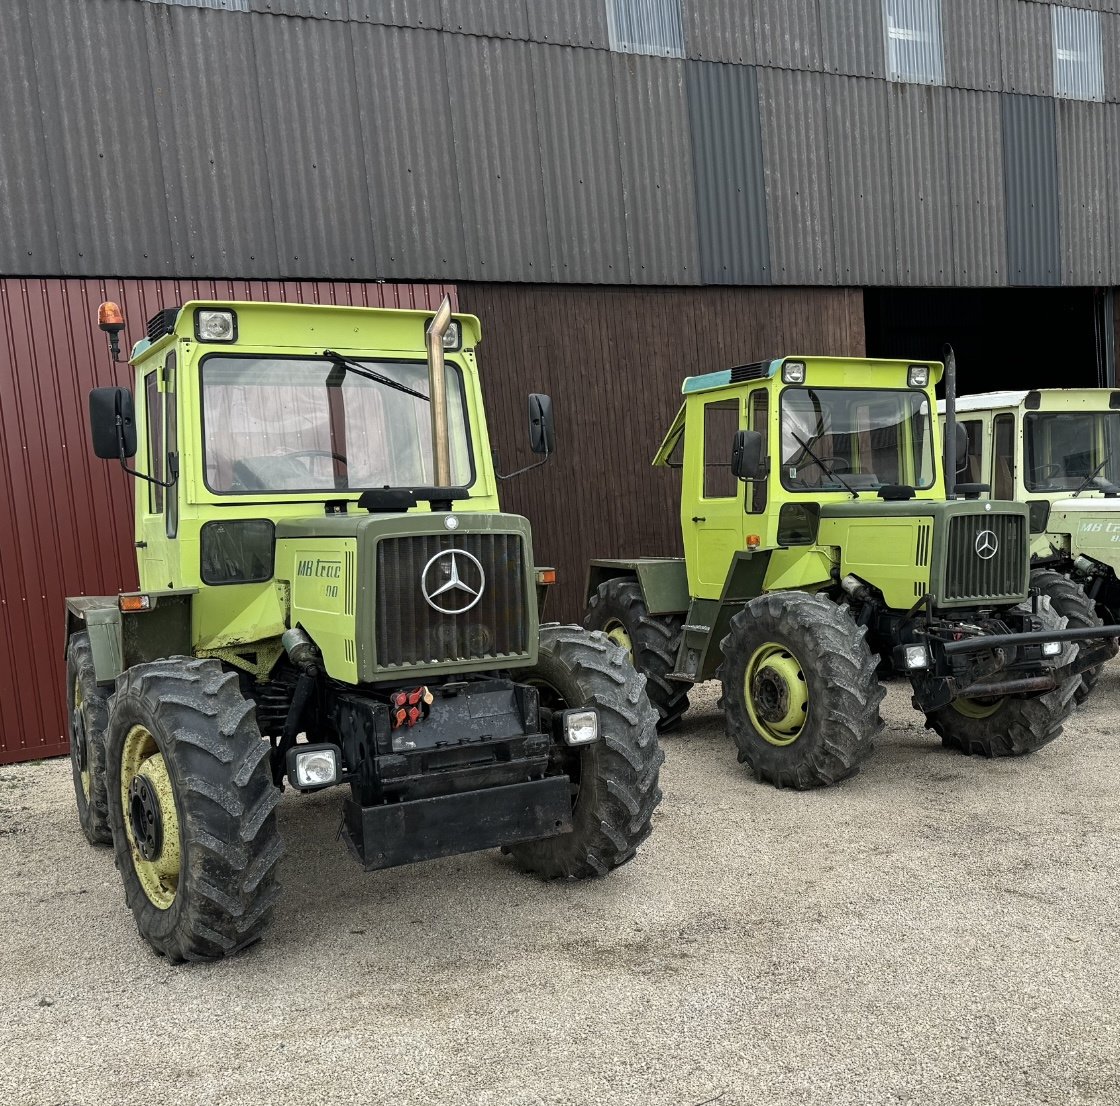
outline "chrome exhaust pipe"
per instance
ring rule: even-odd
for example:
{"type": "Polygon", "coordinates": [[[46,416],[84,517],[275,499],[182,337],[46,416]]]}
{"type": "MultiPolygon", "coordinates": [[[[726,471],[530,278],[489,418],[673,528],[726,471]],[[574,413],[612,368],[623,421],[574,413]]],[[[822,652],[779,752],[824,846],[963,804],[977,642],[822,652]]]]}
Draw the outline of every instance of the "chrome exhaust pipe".
{"type": "Polygon", "coordinates": [[[452,311],[449,297],[445,296],[426,332],[426,342],[428,358],[429,392],[433,453],[436,486],[445,488],[451,486],[451,471],[446,380],[443,339],[451,321],[452,311]]]}

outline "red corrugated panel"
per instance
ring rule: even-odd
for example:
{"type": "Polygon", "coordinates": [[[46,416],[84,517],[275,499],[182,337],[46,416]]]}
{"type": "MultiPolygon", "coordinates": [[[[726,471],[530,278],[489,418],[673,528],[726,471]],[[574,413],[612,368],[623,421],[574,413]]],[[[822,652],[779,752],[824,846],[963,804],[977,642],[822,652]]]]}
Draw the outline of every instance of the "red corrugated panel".
{"type": "Polygon", "coordinates": [[[63,658],[64,597],[69,594],[104,594],[137,587],[133,542],[132,483],[117,467],[94,460],[88,444],[87,391],[94,386],[131,383],[128,367],[110,365],[105,338],[96,327],[96,306],[106,298],[120,302],[128,321],[129,342],[144,336],[146,320],[162,308],[196,298],[320,303],[434,309],[446,293],[457,303],[455,286],[363,283],[225,281],[0,279],[0,704],[0,764],[66,753],[63,658]]]}

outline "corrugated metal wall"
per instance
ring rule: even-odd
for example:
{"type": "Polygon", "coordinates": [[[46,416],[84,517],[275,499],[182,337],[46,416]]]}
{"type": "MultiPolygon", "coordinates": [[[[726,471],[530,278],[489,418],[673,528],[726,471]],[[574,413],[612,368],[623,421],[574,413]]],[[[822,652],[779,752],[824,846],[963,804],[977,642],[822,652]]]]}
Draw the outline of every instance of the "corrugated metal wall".
{"type": "Polygon", "coordinates": [[[533,459],[526,442],[526,397],[530,391],[545,391],[553,396],[557,421],[557,454],[547,465],[501,485],[503,507],[525,514],[532,522],[538,562],[557,564],[560,578],[548,614],[551,619],[578,620],[581,616],[588,561],[597,556],[680,554],[679,473],[650,467],[649,461],[680,404],[682,377],[806,348],[837,355],[864,354],[863,294],[853,290],[752,288],[654,289],[466,284],[459,287],[462,308],[480,315],[484,332],[480,355],[490,430],[499,446],[501,467],[508,472],[533,459]]]}
{"type": "Polygon", "coordinates": [[[117,467],[94,459],[88,444],[87,391],[94,386],[131,383],[126,365],[110,366],[104,335],[95,328],[97,304],[109,297],[123,304],[132,340],[143,336],[145,321],[158,310],[197,297],[433,309],[445,293],[456,296],[454,286],[320,283],[0,279],[0,542],[0,701],[5,704],[0,726],[0,763],[66,753],[63,663],[64,597],[69,594],[106,594],[137,586],[133,544],[132,481],[117,467]]]}
{"type": "Polygon", "coordinates": [[[1076,282],[1120,284],[1120,238],[1099,183],[1120,175],[1120,3],[1082,0],[1073,14],[1034,0],[766,0],[348,0],[252,0],[249,11],[146,0],[7,0],[0,96],[10,119],[0,160],[0,274],[157,275],[641,284],[801,284],[927,287],[1076,282]],[[609,11],[650,16],[614,26],[617,35],[664,41],[684,59],[610,50],[609,11]],[[932,85],[886,79],[893,49],[896,68],[932,85]]]}

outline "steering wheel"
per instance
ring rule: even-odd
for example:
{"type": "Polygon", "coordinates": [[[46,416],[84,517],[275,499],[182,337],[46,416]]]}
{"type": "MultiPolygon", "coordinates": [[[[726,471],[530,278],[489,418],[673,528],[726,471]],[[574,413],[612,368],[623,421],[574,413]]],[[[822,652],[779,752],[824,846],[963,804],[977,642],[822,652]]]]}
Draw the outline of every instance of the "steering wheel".
{"type": "MultiPolygon", "coordinates": [[[[329,458],[339,462],[344,465],[348,464],[347,457],[340,453],[328,450],[310,449],[291,452],[283,455],[286,458],[303,460],[318,457],[329,458]]],[[[309,470],[312,466],[308,465],[309,470]]]]}
{"type": "Polygon", "coordinates": [[[1064,475],[1064,470],[1062,465],[1055,463],[1050,463],[1037,466],[1033,470],[1033,476],[1036,481],[1046,481],[1058,476],[1064,475]]]}

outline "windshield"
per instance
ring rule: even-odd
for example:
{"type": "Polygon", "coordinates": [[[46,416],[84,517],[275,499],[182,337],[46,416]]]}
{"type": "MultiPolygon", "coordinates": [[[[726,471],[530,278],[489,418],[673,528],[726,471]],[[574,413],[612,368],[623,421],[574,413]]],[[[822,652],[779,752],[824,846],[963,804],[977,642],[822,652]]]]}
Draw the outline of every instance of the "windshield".
{"type": "MultiPolygon", "coordinates": [[[[206,484],[212,491],[228,494],[279,491],[353,491],[387,487],[427,487],[434,484],[429,403],[324,359],[212,356],[203,360],[201,371],[206,484]]],[[[461,372],[451,364],[446,365],[452,484],[459,487],[471,484],[471,460],[461,372]]],[[[427,396],[428,368],[424,362],[378,362],[354,363],[427,396]]]]}
{"type": "Polygon", "coordinates": [[[934,480],[928,396],[918,391],[788,388],[781,393],[781,470],[783,486],[791,490],[869,490],[892,483],[927,488],[934,480]]]}
{"type": "Polygon", "coordinates": [[[1085,491],[1120,491],[1120,412],[1110,412],[1030,413],[1025,418],[1025,484],[1030,491],[1076,491],[1084,485],[1085,491]]]}

